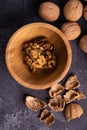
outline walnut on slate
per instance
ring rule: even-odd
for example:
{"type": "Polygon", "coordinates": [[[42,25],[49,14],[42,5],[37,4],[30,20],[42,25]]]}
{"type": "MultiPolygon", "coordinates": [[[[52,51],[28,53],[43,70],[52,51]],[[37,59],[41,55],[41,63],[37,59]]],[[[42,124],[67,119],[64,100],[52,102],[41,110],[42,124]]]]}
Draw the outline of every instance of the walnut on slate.
{"type": "Polygon", "coordinates": [[[25,103],[28,108],[32,110],[37,112],[38,110],[43,109],[48,105],[42,100],[31,96],[27,96],[25,100],[25,103]]]}
{"type": "Polygon", "coordinates": [[[53,98],[49,100],[48,106],[53,110],[59,112],[59,111],[63,111],[65,106],[65,101],[63,100],[61,95],[58,95],[53,98]]]}
{"type": "Polygon", "coordinates": [[[58,94],[60,94],[64,89],[64,87],[59,83],[55,85],[50,88],[49,93],[50,97],[52,98],[58,94]]]}
{"type": "Polygon", "coordinates": [[[80,85],[80,83],[76,75],[73,75],[69,77],[66,82],[65,85],[64,85],[66,90],[74,89],[79,87],[80,85]]]}
{"type": "Polygon", "coordinates": [[[79,118],[80,118],[84,112],[83,108],[78,104],[74,103],[70,103],[65,109],[65,113],[64,111],[66,119],[69,123],[72,119],[79,118]]]}
{"type": "Polygon", "coordinates": [[[71,102],[77,99],[78,97],[78,93],[74,90],[70,90],[67,92],[66,93],[64,96],[64,99],[66,103],[66,104],[71,102]]]}
{"type": "Polygon", "coordinates": [[[55,121],[54,116],[49,110],[45,109],[41,112],[40,119],[40,121],[43,122],[48,126],[52,125],[54,122],[55,121]]]}

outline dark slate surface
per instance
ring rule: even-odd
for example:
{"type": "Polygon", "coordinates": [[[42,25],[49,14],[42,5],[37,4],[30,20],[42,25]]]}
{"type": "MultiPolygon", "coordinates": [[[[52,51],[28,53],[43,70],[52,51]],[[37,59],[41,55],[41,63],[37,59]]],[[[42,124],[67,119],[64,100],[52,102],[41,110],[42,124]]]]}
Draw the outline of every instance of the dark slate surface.
{"type": "MultiPolygon", "coordinates": [[[[24,97],[26,94],[36,96],[39,98],[44,99],[46,102],[49,98],[48,94],[48,90],[38,91],[28,89],[23,87],[16,82],[10,75],[6,67],[5,58],[5,51],[7,43],[11,35],[20,27],[28,23],[37,22],[42,21],[40,22],[44,22],[43,20],[39,18],[37,11],[39,4],[45,0],[0,0],[0,130],[78,130],[87,130],[87,99],[80,101],[77,102],[80,103],[84,109],[84,115],[79,119],[74,120],[69,123],[67,123],[64,117],[63,113],[57,113],[53,112],[55,116],[55,124],[50,127],[45,126],[43,123],[39,122],[38,115],[39,117],[39,113],[40,112],[36,113],[28,109],[27,108],[24,103],[24,97]]],[[[78,39],[71,42],[70,43],[72,48],[73,56],[72,64],[69,72],[65,78],[62,82],[65,81],[66,77],[70,74],[73,73],[77,74],[78,77],[81,83],[81,88],[80,88],[87,96],[87,54],[83,53],[80,49],[78,45],[78,43],[79,37],[78,39]]],[[[49,24],[51,24],[59,28],[65,20],[62,14],[62,10],[64,5],[67,0],[62,0],[64,1],[58,0],[51,0],[61,6],[61,14],[59,20],[49,24]]],[[[82,34],[81,35],[87,34],[87,23],[82,17],[78,22],[81,26],[82,30],[82,34]]],[[[87,3],[82,0],[83,4],[86,5],[87,3]]]]}

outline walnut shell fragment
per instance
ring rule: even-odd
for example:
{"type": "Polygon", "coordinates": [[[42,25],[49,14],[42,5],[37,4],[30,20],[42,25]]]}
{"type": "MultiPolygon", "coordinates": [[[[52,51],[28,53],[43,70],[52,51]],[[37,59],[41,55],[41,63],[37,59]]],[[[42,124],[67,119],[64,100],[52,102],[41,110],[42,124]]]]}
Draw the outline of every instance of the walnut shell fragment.
{"type": "Polygon", "coordinates": [[[65,106],[65,101],[63,100],[61,95],[59,95],[55,96],[52,100],[51,98],[48,104],[49,107],[53,110],[59,112],[59,111],[63,111],[65,106]]]}
{"type": "Polygon", "coordinates": [[[49,94],[51,98],[52,98],[57,95],[61,93],[64,89],[64,87],[60,84],[58,84],[56,85],[50,88],[52,89],[49,90],[49,94]]]}
{"type": "Polygon", "coordinates": [[[72,75],[74,76],[70,76],[67,80],[64,86],[65,86],[65,89],[68,90],[78,88],[80,85],[80,83],[76,75],[72,75]]]}
{"type": "Polygon", "coordinates": [[[75,100],[79,100],[87,98],[86,97],[83,92],[82,92],[78,90],[76,91],[74,90],[70,90],[67,92],[66,93],[64,96],[64,97],[66,104],[70,103],[75,100]]]}
{"type": "Polygon", "coordinates": [[[43,122],[48,126],[52,125],[54,122],[55,121],[54,116],[49,110],[45,109],[44,109],[41,114],[40,117],[40,121],[43,122]]]}
{"type": "Polygon", "coordinates": [[[32,110],[37,112],[38,110],[43,109],[48,105],[42,100],[31,96],[27,96],[25,100],[25,103],[28,108],[32,110]]]}
{"type": "Polygon", "coordinates": [[[64,96],[64,97],[66,104],[71,102],[77,99],[78,97],[78,93],[77,92],[73,90],[70,90],[67,92],[66,93],[64,96]]]}
{"type": "Polygon", "coordinates": [[[77,92],[78,94],[77,100],[86,99],[86,97],[84,93],[78,90],[77,92]]]}
{"type": "Polygon", "coordinates": [[[72,103],[68,105],[65,110],[65,115],[66,119],[68,122],[72,120],[72,119],[79,118],[81,117],[84,112],[83,108],[78,104],[74,103],[72,103]]]}

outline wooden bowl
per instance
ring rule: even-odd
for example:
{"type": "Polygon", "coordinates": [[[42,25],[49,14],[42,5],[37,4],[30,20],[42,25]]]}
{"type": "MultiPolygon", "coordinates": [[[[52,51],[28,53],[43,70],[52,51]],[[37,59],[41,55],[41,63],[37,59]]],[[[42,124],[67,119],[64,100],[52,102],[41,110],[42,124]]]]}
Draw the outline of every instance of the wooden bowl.
{"type": "Polygon", "coordinates": [[[34,89],[41,90],[39,89],[44,89],[48,88],[61,81],[67,73],[70,67],[72,58],[72,54],[70,45],[64,34],[58,29],[55,27],[49,24],[43,23],[33,23],[24,26],[14,33],[12,37],[10,39],[7,46],[6,53],[6,59],[7,67],[10,73],[16,81],[20,83],[22,85],[29,88],[34,89]],[[56,68],[52,71],[45,72],[41,73],[33,74],[30,72],[29,71],[26,66],[23,62],[22,49],[22,43],[27,40],[29,40],[36,37],[41,36],[46,36],[51,43],[55,43],[54,44],[56,50],[57,64],[58,64],[56,68]]]}

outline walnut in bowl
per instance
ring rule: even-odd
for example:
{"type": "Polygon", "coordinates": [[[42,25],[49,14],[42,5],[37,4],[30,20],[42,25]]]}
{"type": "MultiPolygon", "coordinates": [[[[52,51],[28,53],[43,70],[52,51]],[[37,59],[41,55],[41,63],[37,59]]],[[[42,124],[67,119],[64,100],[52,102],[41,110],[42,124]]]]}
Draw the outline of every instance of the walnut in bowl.
{"type": "MultiPolygon", "coordinates": [[[[43,23],[33,23],[31,24],[25,25],[25,26],[21,28],[16,32],[13,35],[9,41],[8,46],[7,44],[6,55],[6,61],[8,69],[11,74],[15,80],[19,82],[20,84],[24,86],[32,89],[36,89],[41,90],[39,89],[44,89],[48,88],[52,86],[58,82],[63,79],[63,78],[67,73],[70,67],[72,58],[72,54],[70,45],[64,34],[58,29],[55,27],[49,24],[43,23]],[[50,43],[53,43],[54,48],[55,46],[56,60],[56,64],[57,64],[55,68],[50,70],[42,71],[35,73],[31,73],[23,62],[23,56],[21,51],[22,49],[22,45],[24,41],[30,40],[39,36],[43,36],[47,37],[47,38],[50,43]]],[[[33,54],[34,54],[34,52],[30,53],[33,54]]]]}

